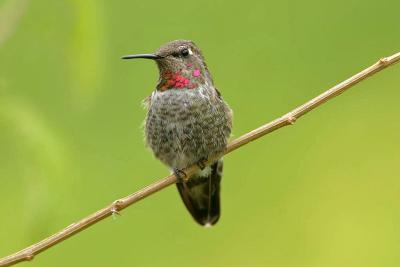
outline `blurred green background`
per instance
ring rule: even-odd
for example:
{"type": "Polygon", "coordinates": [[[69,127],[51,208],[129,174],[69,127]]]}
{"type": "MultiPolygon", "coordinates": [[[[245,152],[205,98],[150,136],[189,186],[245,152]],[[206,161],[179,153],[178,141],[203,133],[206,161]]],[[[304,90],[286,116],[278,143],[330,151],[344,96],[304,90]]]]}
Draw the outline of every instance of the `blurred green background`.
{"type": "MultiPolygon", "coordinates": [[[[399,1],[363,1],[359,0],[319,1],[314,0],[298,1],[186,1],[0,0],[0,256],[4,256],[40,240],[102,207],[168,174],[167,168],[157,161],[144,145],[141,127],[145,112],[140,103],[154,88],[158,75],[155,64],[148,61],[123,61],[118,58],[123,54],[151,52],[167,41],[180,38],[193,39],[203,50],[216,84],[234,111],[234,138],[277,117],[380,59],[400,50],[399,1]]],[[[223,181],[222,217],[216,228],[204,229],[195,224],[186,211],[174,187],[170,187],[126,210],[117,219],[110,218],[45,252],[24,266],[210,266],[400,266],[400,260],[400,149],[399,130],[400,64],[384,71],[304,117],[293,127],[284,128],[227,156],[223,181]]]]}

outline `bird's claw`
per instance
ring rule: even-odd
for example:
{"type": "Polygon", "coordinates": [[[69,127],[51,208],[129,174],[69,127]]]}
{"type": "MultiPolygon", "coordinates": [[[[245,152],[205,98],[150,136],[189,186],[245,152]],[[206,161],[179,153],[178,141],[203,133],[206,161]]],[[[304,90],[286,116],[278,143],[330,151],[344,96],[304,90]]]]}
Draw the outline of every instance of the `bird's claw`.
{"type": "Polygon", "coordinates": [[[197,163],[197,166],[202,170],[206,167],[207,159],[208,158],[203,157],[205,158],[201,158],[197,163]]]}
{"type": "Polygon", "coordinates": [[[188,177],[186,173],[183,170],[175,168],[173,170],[174,175],[177,177],[177,183],[181,183],[186,182],[188,181],[188,177]]]}

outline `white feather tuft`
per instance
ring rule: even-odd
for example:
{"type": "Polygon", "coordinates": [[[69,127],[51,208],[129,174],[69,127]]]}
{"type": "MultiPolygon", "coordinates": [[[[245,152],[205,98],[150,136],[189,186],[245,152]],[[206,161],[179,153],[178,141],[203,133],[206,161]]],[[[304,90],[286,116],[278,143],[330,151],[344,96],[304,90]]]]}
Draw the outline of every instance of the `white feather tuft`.
{"type": "Polygon", "coordinates": [[[210,166],[206,166],[204,169],[199,172],[198,176],[203,177],[207,177],[211,175],[212,169],[210,166]]]}

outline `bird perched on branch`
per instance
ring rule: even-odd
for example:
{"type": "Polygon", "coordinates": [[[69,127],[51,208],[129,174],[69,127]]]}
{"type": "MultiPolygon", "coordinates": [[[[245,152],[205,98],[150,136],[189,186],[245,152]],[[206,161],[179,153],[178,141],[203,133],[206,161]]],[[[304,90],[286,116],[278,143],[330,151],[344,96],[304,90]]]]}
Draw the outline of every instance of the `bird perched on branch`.
{"type": "Polygon", "coordinates": [[[145,100],[148,110],[145,122],[145,134],[147,143],[156,157],[172,169],[178,179],[177,188],[185,205],[195,220],[201,225],[208,226],[214,225],[220,217],[220,187],[223,165],[222,158],[208,166],[204,166],[207,160],[220,154],[226,149],[228,137],[230,136],[232,125],[232,112],[215,87],[210,73],[200,50],[191,40],[176,40],[162,45],[154,54],[140,54],[124,56],[123,59],[145,58],[154,60],[157,64],[159,71],[159,80],[153,93],[145,100]],[[185,179],[186,174],[182,170],[196,163],[202,169],[189,179],[185,179]]]}

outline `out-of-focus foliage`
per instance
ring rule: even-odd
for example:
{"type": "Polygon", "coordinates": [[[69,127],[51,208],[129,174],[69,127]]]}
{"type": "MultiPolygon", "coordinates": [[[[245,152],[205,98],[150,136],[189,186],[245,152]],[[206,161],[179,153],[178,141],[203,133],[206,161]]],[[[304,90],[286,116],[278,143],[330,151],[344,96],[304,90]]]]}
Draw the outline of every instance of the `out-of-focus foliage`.
{"type": "MultiPolygon", "coordinates": [[[[121,61],[119,56],[131,53],[152,52],[162,43],[178,38],[193,39],[202,48],[217,86],[234,111],[234,138],[286,112],[386,55],[400,50],[399,1],[318,1],[314,0],[298,1],[187,1],[1,0],[0,5],[0,226],[0,254],[4,256],[45,237],[118,198],[130,193],[168,173],[144,146],[141,126],[145,113],[139,102],[153,91],[158,76],[154,63],[147,61],[121,61]]],[[[364,82],[303,118],[293,127],[282,129],[226,157],[222,196],[223,216],[216,227],[204,230],[194,223],[184,208],[175,189],[171,187],[124,211],[122,216],[104,221],[38,256],[30,266],[277,266],[400,266],[400,178],[399,103],[400,66],[395,66],[364,82]]]]}

